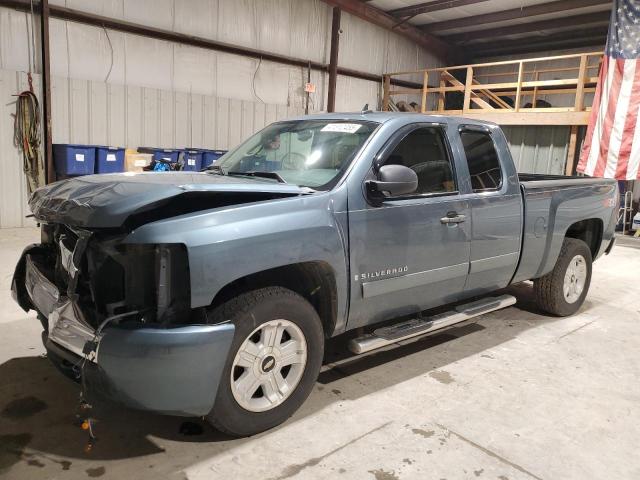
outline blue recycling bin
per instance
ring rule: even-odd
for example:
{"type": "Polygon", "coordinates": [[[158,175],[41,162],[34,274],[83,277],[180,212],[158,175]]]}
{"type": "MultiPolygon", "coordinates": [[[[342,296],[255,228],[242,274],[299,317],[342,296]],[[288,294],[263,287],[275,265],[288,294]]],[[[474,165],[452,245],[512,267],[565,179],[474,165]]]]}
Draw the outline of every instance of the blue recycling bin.
{"type": "Polygon", "coordinates": [[[183,161],[184,159],[183,170],[186,171],[200,171],[202,168],[202,163],[203,151],[198,149],[188,149],[184,151],[183,161]]]}
{"type": "Polygon", "coordinates": [[[203,149],[202,152],[203,153],[202,158],[202,163],[201,168],[205,168],[211,165],[227,152],[226,150],[211,150],[203,149]]]}
{"type": "Polygon", "coordinates": [[[97,146],[96,150],[95,173],[115,173],[124,171],[125,153],[125,148],[102,146],[97,146]]]}
{"type": "Polygon", "coordinates": [[[64,144],[53,144],[53,153],[55,169],[58,176],[62,177],[86,175],[94,173],[95,163],[96,147],[92,145],[64,144]]]}

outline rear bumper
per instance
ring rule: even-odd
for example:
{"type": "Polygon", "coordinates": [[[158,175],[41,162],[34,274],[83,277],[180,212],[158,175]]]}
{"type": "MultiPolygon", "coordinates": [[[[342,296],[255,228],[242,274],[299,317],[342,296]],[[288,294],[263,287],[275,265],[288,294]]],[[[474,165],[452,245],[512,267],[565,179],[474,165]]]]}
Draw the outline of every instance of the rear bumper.
{"type": "Polygon", "coordinates": [[[31,246],[25,250],[16,268],[12,285],[13,296],[23,308],[35,310],[48,319],[48,334],[45,344],[54,363],[64,363],[67,368],[73,368],[82,379],[85,396],[91,401],[106,399],[128,407],[175,415],[194,416],[206,415],[212,409],[221,375],[234,334],[233,324],[207,325],[184,325],[159,328],[144,325],[124,326],[110,325],[97,335],[93,327],[86,322],[78,305],[61,293],[39,268],[34,256],[40,252],[41,246],[31,246]]]}

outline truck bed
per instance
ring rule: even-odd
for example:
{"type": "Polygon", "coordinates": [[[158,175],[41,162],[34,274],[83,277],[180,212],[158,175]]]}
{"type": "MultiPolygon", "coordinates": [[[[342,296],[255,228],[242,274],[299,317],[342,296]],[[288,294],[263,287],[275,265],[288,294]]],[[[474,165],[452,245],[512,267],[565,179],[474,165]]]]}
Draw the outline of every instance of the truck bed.
{"type": "Polygon", "coordinates": [[[615,180],[578,176],[555,175],[547,174],[518,173],[519,183],[527,189],[535,189],[555,187],[599,185],[610,185],[615,180]]]}
{"type": "Polygon", "coordinates": [[[613,230],[612,223],[616,221],[615,203],[617,199],[617,185],[615,180],[599,178],[536,174],[518,174],[523,198],[524,220],[521,259],[513,282],[539,278],[552,270],[567,232],[579,222],[594,222],[604,233],[601,244],[593,248],[596,257],[602,253],[610,241],[613,230]]]}

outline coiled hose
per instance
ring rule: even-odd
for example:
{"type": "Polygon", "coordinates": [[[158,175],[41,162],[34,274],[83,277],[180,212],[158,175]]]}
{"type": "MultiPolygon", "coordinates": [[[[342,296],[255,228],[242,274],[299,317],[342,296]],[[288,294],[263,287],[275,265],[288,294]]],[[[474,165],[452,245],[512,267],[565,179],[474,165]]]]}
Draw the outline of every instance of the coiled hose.
{"type": "Polygon", "coordinates": [[[45,175],[40,148],[41,142],[40,117],[40,109],[38,100],[35,94],[31,91],[24,91],[17,96],[16,109],[16,113],[14,119],[14,145],[21,150],[23,157],[23,169],[27,180],[27,184],[29,195],[35,190],[45,184],[45,175]]]}

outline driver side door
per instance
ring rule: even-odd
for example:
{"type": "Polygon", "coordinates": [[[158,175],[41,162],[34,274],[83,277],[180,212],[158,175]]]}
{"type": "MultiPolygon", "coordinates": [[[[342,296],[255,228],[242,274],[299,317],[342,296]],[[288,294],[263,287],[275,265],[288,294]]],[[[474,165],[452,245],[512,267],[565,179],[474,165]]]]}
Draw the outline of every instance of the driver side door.
{"type": "MultiPolygon", "coordinates": [[[[418,188],[414,193],[397,197],[388,197],[376,205],[367,200],[366,188],[362,188],[360,208],[349,208],[350,264],[351,268],[351,297],[349,329],[420,311],[461,299],[469,268],[470,246],[470,202],[460,196],[455,164],[444,126],[429,124],[413,124],[400,129],[383,148],[376,158],[377,167],[390,164],[399,164],[411,168],[418,175],[418,188]]],[[[375,178],[376,164],[364,181],[375,178]]]]}

